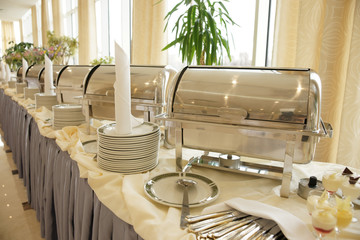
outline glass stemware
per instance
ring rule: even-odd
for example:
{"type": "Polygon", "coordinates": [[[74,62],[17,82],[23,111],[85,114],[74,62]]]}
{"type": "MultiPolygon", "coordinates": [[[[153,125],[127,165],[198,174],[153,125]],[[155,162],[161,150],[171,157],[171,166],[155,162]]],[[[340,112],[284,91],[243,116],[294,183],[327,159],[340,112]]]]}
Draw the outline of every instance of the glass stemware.
{"type": "Polygon", "coordinates": [[[315,205],[315,210],[313,211],[311,216],[312,218],[312,225],[313,227],[316,231],[317,239],[323,239],[324,236],[330,233],[335,229],[337,222],[336,212],[336,208],[317,208],[315,205]]]}
{"type": "Polygon", "coordinates": [[[331,170],[329,171],[325,171],[325,172],[322,178],[322,184],[329,194],[330,201],[336,202],[335,201],[335,193],[346,180],[346,177],[342,175],[342,173],[335,171],[331,170]]]}
{"type": "Polygon", "coordinates": [[[311,216],[312,214],[312,213],[316,208],[320,209],[321,208],[328,208],[332,207],[329,201],[328,200],[328,195],[326,191],[315,190],[311,190],[308,195],[307,200],[307,204],[306,202],[308,212],[311,216]]]}
{"type": "MultiPolygon", "coordinates": [[[[351,185],[349,181],[345,181],[340,188],[342,192],[343,198],[349,197],[350,199],[350,204],[352,208],[354,207],[352,202],[356,200],[360,195],[360,184],[356,183],[351,185]]],[[[352,220],[352,222],[357,222],[358,220],[357,218],[353,217],[352,220]]]]}
{"type": "Polygon", "coordinates": [[[336,227],[336,234],[339,235],[341,230],[347,227],[351,224],[353,216],[353,206],[349,197],[342,199],[336,196],[336,216],[337,220],[336,227]]]}

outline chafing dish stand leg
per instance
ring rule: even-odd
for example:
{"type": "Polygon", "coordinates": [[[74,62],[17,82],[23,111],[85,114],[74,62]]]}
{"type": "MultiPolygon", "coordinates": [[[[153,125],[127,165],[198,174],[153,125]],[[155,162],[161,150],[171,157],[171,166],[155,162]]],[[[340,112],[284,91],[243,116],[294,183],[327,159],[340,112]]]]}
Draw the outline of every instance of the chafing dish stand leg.
{"type": "Polygon", "coordinates": [[[86,122],[87,126],[87,134],[90,135],[90,124],[91,126],[90,119],[90,104],[88,100],[86,100],[82,99],[82,104],[83,114],[85,117],[86,122]]]}
{"type": "Polygon", "coordinates": [[[182,127],[181,122],[176,122],[175,129],[175,141],[176,159],[176,171],[181,172],[182,170],[182,137],[183,139],[182,132],[182,127]]]}
{"type": "Polygon", "coordinates": [[[284,163],[282,181],[282,183],[280,191],[280,196],[288,198],[290,193],[290,184],[292,176],[292,168],[294,153],[295,144],[296,136],[294,135],[289,134],[287,137],[287,141],[286,146],[284,163]]]}

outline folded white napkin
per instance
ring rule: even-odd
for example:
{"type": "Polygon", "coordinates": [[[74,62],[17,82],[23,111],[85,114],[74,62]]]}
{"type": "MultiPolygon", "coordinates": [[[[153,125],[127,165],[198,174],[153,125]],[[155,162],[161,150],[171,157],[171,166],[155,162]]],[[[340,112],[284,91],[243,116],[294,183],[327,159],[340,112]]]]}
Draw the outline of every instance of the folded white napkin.
{"type": "Polygon", "coordinates": [[[115,42],[115,66],[116,80],[114,84],[115,94],[114,98],[115,100],[115,117],[116,125],[115,129],[117,134],[121,135],[126,134],[130,134],[132,130],[132,126],[131,121],[132,117],[131,112],[131,104],[130,81],[130,65],[129,60],[126,54],[123,49],[119,45],[119,44],[115,42]]]}
{"type": "Polygon", "coordinates": [[[26,77],[26,72],[28,68],[28,64],[26,60],[23,58],[22,59],[22,80],[24,81],[26,77]]]}
{"type": "Polygon", "coordinates": [[[11,78],[11,73],[10,68],[8,64],[6,64],[5,69],[6,72],[5,79],[6,82],[9,82],[11,78]]]}
{"type": "Polygon", "coordinates": [[[53,81],[53,66],[52,62],[46,54],[45,55],[45,72],[44,87],[44,91],[46,95],[53,95],[55,94],[54,90],[53,81]]]}
{"type": "Polygon", "coordinates": [[[226,209],[230,207],[247,214],[267,219],[271,219],[275,221],[279,226],[283,233],[288,239],[293,240],[303,240],[305,239],[310,240],[315,239],[314,236],[306,224],[297,217],[286,211],[257,201],[252,200],[248,200],[240,198],[234,198],[219,204],[212,206],[208,208],[204,209],[204,212],[213,212],[226,209]]]}
{"type": "Polygon", "coordinates": [[[0,80],[5,80],[5,67],[3,62],[1,60],[0,65],[0,80]]]}

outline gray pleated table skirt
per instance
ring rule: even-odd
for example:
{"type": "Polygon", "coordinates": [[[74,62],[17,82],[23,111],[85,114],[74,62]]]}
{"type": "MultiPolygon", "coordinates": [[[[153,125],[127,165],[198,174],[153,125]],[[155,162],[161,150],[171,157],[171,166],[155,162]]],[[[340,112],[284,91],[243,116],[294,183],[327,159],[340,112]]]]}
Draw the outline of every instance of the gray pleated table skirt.
{"type": "Polygon", "coordinates": [[[4,133],[4,139],[12,151],[14,161],[18,169],[20,178],[22,178],[27,190],[28,200],[34,210],[35,209],[37,218],[40,222],[41,226],[41,234],[43,238],[51,240],[61,239],[62,240],[99,239],[103,240],[110,239],[143,239],[134,231],[133,227],[119,218],[104,205],[100,202],[94,192],[88,184],[86,179],[79,177],[79,170],[76,161],[72,160],[67,152],[64,152],[59,148],[54,139],[50,139],[45,137],[40,134],[37,124],[30,114],[22,107],[5,94],[3,89],[0,89],[0,121],[1,127],[4,133]]]}

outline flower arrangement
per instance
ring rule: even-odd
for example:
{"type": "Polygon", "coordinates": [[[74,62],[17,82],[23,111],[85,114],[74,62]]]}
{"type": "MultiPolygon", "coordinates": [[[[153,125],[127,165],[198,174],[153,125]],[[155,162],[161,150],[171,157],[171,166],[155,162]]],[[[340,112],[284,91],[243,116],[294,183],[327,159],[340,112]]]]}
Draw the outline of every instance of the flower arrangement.
{"type": "Polygon", "coordinates": [[[36,64],[43,64],[44,62],[44,57],[45,51],[43,48],[37,47],[33,47],[33,48],[26,50],[23,54],[24,59],[28,62],[29,65],[36,64]]]}
{"type": "Polygon", "coordinates": [[[27,61],[29,65],[36,64],[43,64],[45,59],[45,54],[56,64],[68,64],[70,57],[74,55],[78,47],[78,42],[75,38],[71,38],[66,36],[56,37],[53,32],[48,31],[47,34],[48,38],[48,42],[47,47],[34,47],[32,43],[22,42],[17,44],[12,41],[8,43],[14,45],[5,50],[5,54],[3,56],[4,61],[7,63],[12,71],[16,71],[22,64],[22,57],[27,61]]]}
{"type": "Polygon", "coordinates": [[[31,43],[25,42],[21,42],[17,44],[15,42],[11,41],[10,40],[9,44],[13,44],[12,46],[5,50],[5,55],[4,53],[3,57],[5,61],[9,66],[12,71],[16,71],[22,64],[22,58],[24,53],[29,50],[33,47],[33,44],[31,43]]]}
{"type": "Polygon", "coordinates": [[[51,60],[56,64],[62,64],[63,56],[63,52],[61,51],[62,47],[61,45],[54,45],[56,46],[51,46],[45,49],[45,53],[49,58],[51,60]]]}
{"type": "Polygon", "coordinates": [[[46,45],[50,46],[47,48],[48,52],[47,53],[51,60],[51,56],[53,56],[53,60],[55,63],[62,64],[68,64],[70,57],[74,56],[78,47],[79,44],[76,38],[72,38],[67,36],[63,36],[59,37],[55,35],[53,31],[48,31],[47,34],[48,40],[48,44],[46,45]]]}

